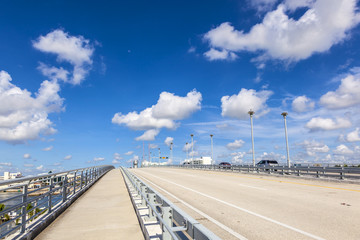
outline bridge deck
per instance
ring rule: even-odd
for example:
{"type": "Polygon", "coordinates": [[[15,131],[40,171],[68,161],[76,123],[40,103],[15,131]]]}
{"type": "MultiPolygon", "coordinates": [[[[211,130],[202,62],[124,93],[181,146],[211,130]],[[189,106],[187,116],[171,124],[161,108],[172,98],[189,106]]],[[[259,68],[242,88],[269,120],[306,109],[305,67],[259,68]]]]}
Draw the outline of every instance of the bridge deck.
{"type": "Polygon", "coordinates": [[[135,213],[124,182],[119,169],[114,169],[108,173],[96,183],[39,235],[36,239],[39,240],[44,239],[48,240],[61,239],[144,239],[135,213]]]}
{"type": "Polygon", "coordinates": [[[302,239],[332,240],[343,239],[360,240],[360,184],[347,184],[340,181],[334,182],[329,182],[291,178],[277,177],[266,175],[252,175],[218,171],[208,171],[168,168],[146,168],[144,169],[135,169],[131,171],[144,180],[166,197],[210,230],[223,239],[260,240],[285,239],[302,239]]]}

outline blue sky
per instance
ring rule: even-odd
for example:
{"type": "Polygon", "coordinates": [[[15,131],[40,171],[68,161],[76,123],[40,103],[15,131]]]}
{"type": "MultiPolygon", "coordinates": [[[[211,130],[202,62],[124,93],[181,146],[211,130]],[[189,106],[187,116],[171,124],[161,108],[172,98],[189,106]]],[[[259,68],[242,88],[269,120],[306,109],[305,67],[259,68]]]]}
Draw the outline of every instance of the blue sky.
{"type": "Polygon", "coordinates": [[[150,143],[152,155],[158,156],[158,147],[162,156],[169,156],[169,147],[164,140],[172,137],[174,164],[183,161],[186,156],[185,143],[191,141],[190,134],[194,134],[194,156],[210,156],[210,134],[214,134],[214,157],[217,162],[250,163],[252,158],[251,151],[250,122],[247,113],[252,108],[255,112],[254,124],[255,156],[257,160],[271,158],[285,164],[286,154],[282,111],[289,112],[287,120],[291,161],[301,163],[359,163],[360,143],[360,60],[359,55],[360,35],[358,1],[348,0],[283,0],[258,0],[252,1],[122,1],[118,3],[93,1],[2,1],[0,17],[0,152],[0,171],[21,171],[25,174],[34,174],[51,170],[56,171],[102,164],[111,164],[129,166],[132,159],[142,159],[144,143],[146,159],[150,143]]]}

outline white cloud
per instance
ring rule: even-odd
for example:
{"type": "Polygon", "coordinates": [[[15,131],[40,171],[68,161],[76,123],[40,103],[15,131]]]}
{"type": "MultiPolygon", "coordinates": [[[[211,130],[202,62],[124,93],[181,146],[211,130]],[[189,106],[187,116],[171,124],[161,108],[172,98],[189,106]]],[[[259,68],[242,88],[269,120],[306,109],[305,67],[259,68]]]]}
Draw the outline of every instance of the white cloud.
{"type": "Polygon", "coordinates": [[[349,107],[354,106],[360,104],[360,75],[348,75],[347,77],[341,80],[341,83],[339,87],[336,91],[330,91],[328,92],[320,98],[320,103],[327,108],[332,109],[337,109],[349,107]]]}
{"type": "Polygon", "coordinates": [[[257,9],[257,11],[262,12],[268,11],[272,9],[278,1],[279,0],[248,0],[249,4],[253,7],[257,9]]]}
{"type": "MultiPolygon", "coordinates": [[[[92,63],[92,59],[91,59],[94,49],[92,45],[90,45],[89,41],[82,36],[77,36],[79,37],[72,36],[60,29],[58,29],[51,32],[44,36],[40,36],[36,41],[33,41],[33,47],[43,52],[55,54],[57,55],[57,60],[60,62],[68,62],[74,66],[72,80],[71,78],[70,83],[75,84],[80,84],[84,79],[92,63]]],[[[39,69],[47,76],[56,76],[61,69],[55,69],[55,72],[49,67],[45,65],[43,66],[40,65],[39,69]]],[[[64,74],[64,71],[60,71],[64,74]]]]}
{"type": "Polygon", "coordinates": [[[43,170],[45,168],[43,167],[45,166],[41,165],[35,168],[38,170],[43,170]]]}
{"type": "Polygon", "coordinates": [[[139,162],[139,158],[140,159],[138,155],[134,155],[134,156],[126,162],[131,163],[135,161],[139,162]]]}
{"type": "Polygon", "coordinates": [[[94,162],[103,161],[106,159],[102,157],[95,157],[93,160],[94,162]]]}
{"type": "Polygon", "coordinates": [[[159,134],[160,130],[158,129],[151,129],[146,131],[145,131],[143,135],[140,136],[135,139],[137,141],[154,141],[156,136],[159,134]]]}
{"type": "Polygon", "coordinates": [[[236,30],[230,23],[226,22],[204,34],[204,39],[209,42],[210,47],[222,51],[234,52],[247,51],[258,53],[259,51],[264,54],[259,59],[264,59],[269,58],[292,61],[297,61],[308,58],[315,53],[328,51],[332,46],[341,42],[348,36],[349,31],[359,23],[359,14],[358,14],[355,0],[318,0],[313,3],[309,1],[302,1],[298,4],[293,1],[289,1],[285,4],[279,4],[276,9],[266,14],[262,22],[254,25],[247,34],[242,30],[236,30]],[[287,14],[287,10],[294,11],[296,8],[305,6],[309,7],[305,13],[297,20],[290,18],[287,14]]]}
{"type": "Polygon", "coordinates": [[[333,150],[333,153],[337,155],[350,155],[354,153],[355,152],[351,150],[346,146],[342,144],[338,146],[337,146],[335,150],[333,150]]]}
{"type": "Polygon", "coordinates": [[[244,161],[243,160],[247,153],[245,152],[234,152],[236,153],[231,153],[231,162],[234,164],[240,164],[244,161]]]}
{"type": "Polygon", "coordinates": [[[31,157],[32,156],[28,153],[27,153],[23,155],[23,158],[26,159],[30,159],[31,157]]]}
{"type": "Polygon", "coordinates": [[[330,130],[334,130],[338,129],[351,127],[352,123],[347,119],[343,118],[336,118],[336,121],[330,118],[326,118],[317,117],[313,118],[304,126],[307,128],[311,130],[312,131],[318,131],[323,130],[325,131],[330,130]]]}
{"type": "Polygon", "coordinates": [[[38,67],[38,71],[39,69],[43,75],[54,81],[59,80],[66,82],[68,81],[68,76],[69,72],[61,67],[59,68],[55,67],[51,67],[43,63],[40,63],[38,67]]]}
{"type": "Polygon", "coordinates": [[[113,159],[118,161],[123,159],[123,157],[120,157],[122,156],[118,153],[114,153],[113,158],[113,159]]]}
{"type": "Polygon", "coordinates": [[[256,91],[252,89],[248,90],[243,88],[237,95],[228,96],[224,96],[221,98],[222,106],[221,104],[222,110],[222,116],[231,117],[241,119],[249,119],[248,111],[251,110],[255,111],[255,117],[259,117],[269,112],[266,102],[273,92],[272,91],[264,90],[256,92],[256,91]]]}
{"type": "Polygon", "coordinates": [[[158,147],[158,145],[154,144],[150,144],[149,147],[151,149],[159,148],[158,147]]]}
{"type": "Polygon", "coordinates": [[[48,146],[50,147],[44,148],[43,147],[42,151],[51,151],[53,148],[53,146],[48,146]]]}
{"type": "Polygon", "coordinates": [[[300,96],[294,99],[292,103],[292,108],[295,112],[299,112],[299,113],[313,110],[315,106],[315,103],[308,98],[304,95],[305,96],[300,96]]]}
{"type": "MultiPolygon", "coordinates": [[[[191,151],[192,147],[192,143],[191,142],[187,144],[184,144],[183,150],[184,152],[189,151],[191,151]]],[[[195,145],[195,142],[194,143],[195,145]]]]}
{"type": "Polygon", "coordinates": [[[213,48],[210,49],[210,50],[204,53],[204,55],[207,59],[211,61],[218,60],[227,60],[232,61],[236,59],[237,59],[237,55],[235,53],[227,51],[228,50],[223,49],[220,51],[213,48]]]}
{"type": "Polygon", "coordinates": [[[8,162],[0,162],[0,166],[4,166],[11,167],[12,165],[12,163],[8,162]]]}
{"type": "Polygon", "coordinates": [[[297,144],[301,146],[305,149],[308,156],[316,156],[317,153],[325,153],[329,152],[330,148],[326,145],[322,143],[318,142],[314,140],[310,141],[306,140],[305,141],[299,144],[297,144]]]}
{"type": "Polygon", "coordinates": [[[112,162],[112,164],[119,164],[121,162],[119,160],[113,159],[112,162]]]}
{"type": "Polygon", "coordinates": [[[225,146],[230,150],[235,150],[241,148],[245,142],[244,141],[240,139],[241,140],[235,140],[234,142],[230,143],[229,143],[225,146]]]}
{"type": "Polygon", "coordinates": [[[346,139],[349,142],[353,142],[360,141],[360,135],[359,137],[360,128],[356,128],[354,131],[347,134],[346,139]]]}
{"type": "Polygon", "coordinates": [[[24,164],[24,167],[29,168],[31,168],[35,166],[32,164],[24,164]]]}
{"type": "Polygon", "coordinates": [[[284,160],[287,158],[284,155],[272,152],[268,153],[269,152],[264,152],[257,158],[258,162],[260,160],[274,160],[281,161],[279,160],[284,160]]]}
{"type": "Polygon", "coordinates": [[[36,139],[41,135],[46,135],[53,134],[57,131],[52,127],[52,123],[48,118],[48,113],[63,111],[63,99],[57,94],[60,90],[59,84],[55,81],[43,81],[34,98],[31,93],[25,89],[23,90],[11,83],[12,79],[8,73],[4,71],[0,71],[0,139],[13,144],[17,144],[36,139]]]}
{"type": "Polygon", "coordinates": [[[159,97],[157,104],[138,113],[134,111],[127,114],[116,113],[112,119],[112,123],[121,125],[123,124],[134,130],[149,130],[135,140],[142,140],[146,141],[153,140],[161,128],[176,129],[179,124],[174,120],[180,120],[189,117],[194,111],[200,110],[202,97],[200,93],[194,90],[189,92],[186,97],[180,97],[168,92],[162,92],[159,97]]]}
{"type": "Polygon", "coordinates": [[[72,155],[68,155],[64,157],[64,160],[71,160],[72,159],[72,155]]]}
{"type": "Polygon", "coordinates": [[[174,138],[170,137],[167,137],[164,142],[168,147],[169,145],[170,147],[171,143],[173,143],[174,138]]]}
{"type": "Polygon", "coordinates": [[[129,151],[124,154],[125,155],[130,156],[131,155],[135,152],[132,151],[129,151]]]}

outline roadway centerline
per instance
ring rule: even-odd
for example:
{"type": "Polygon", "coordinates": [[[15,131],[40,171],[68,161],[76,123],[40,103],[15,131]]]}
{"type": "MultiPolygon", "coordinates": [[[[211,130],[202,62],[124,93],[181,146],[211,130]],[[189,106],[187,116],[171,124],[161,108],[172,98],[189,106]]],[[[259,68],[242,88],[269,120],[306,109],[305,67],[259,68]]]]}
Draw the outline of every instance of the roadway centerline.
{"type": "Polygon", "coordinates": [[[222,200],[206,194],[190,188],[184,186],[168,180],[154,175],[146,172],[144,172],[144,173],[152,176],[161,180],[177,186],[182,188],[193,192],[198,194],[216,201],[228,206],[229,206],[247,213],[260,218],[289,229],[317,240],[325,240],[325,239],[312,234],[296,228],[265,216],[259,214],[246,209],[240,207],[222,200]]]}
{"type": "Polygon", "coordinates": [[[194,207],[188,203],[179,198],[162,188],[151,181],[144,177],[141,177],[145,180],[162,191],[175,199],[194,211],[203,216],[218,226],[223,229],[237,238],[241,240],[247,240],[247,238],[236,232],[232,229],[228,227],[211,217],[200,210],[194,207]]]}

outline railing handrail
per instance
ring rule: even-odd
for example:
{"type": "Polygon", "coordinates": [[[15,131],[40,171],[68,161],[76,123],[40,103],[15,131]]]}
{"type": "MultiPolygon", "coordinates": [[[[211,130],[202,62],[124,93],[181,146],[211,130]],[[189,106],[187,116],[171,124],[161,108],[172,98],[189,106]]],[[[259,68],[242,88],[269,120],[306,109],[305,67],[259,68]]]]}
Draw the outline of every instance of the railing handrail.
{"type": "Polygon", "coordinates": [[[110,166],[108,165],[102,165],[98,166],[94,166],[90,167],[82,168],[71,170],[60,172],[59,172],[48,174],[34,176],[15,178],[16,179],[1,180],[0,182],[0,186],[12,184],[17,183],[22,183],[27,181],[31,181],[30,182],[35,179],[44,178],[49,178],[53,176],[62,175],[73,172],[78,172],[96,168],[102,168],[100,167],[110,166]]]}

